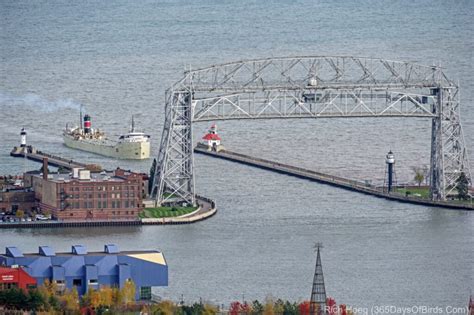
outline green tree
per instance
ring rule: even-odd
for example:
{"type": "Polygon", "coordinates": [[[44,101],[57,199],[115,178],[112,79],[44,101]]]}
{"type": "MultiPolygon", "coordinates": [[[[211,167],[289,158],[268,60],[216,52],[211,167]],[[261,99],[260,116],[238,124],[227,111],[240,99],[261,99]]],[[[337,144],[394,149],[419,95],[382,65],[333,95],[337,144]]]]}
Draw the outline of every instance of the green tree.
{"type": "Polygon", "coordinates": [[[15,309],[19,309],[23,308],[27,305],[28,297],[23,290],[24,289],[20,289],[14,288],[15,289],[11,289],[3,291],[0,299],[1,305],[2,305],[8,308],[15,309]]]}
{"type": "Polygon", "coordinates": [[[48,304],[46,298],[36,289],[32,289],[28,291],[27,308],[30,310],[37,311],[43,308],[43,309],[47,308],[48,304]]]}
{"type": "Polygon", "coordinates": [[[284,305],[284,310],[283,315],[298,315],[298,305],[295,303],[291,303],[288,301],[286,301],[284,305]]]}
{"type": "Polygon", "coordinates": [[[415,176],[414,174],[414,179],[416,183],[418,183],[419,188],[423,182],[425,178],[425,175],[423,169],[418,167],[414,167],[411,169],[413,169],[415,176]]]}
{"type": "Polygon", "coordinates": [[[460,200],[465,200],[469,199],[469,193],[468,189],[469,183],[468,179],[465,173],[463,172],[462,171],[460,175],[456,181],[456,188],[458,192],[458,196],[460,200]]]}
{"type": "Polygon", "coordinates": [[[264,306],[257,300],[256,300],[252,302],[252,308],[251,315],[262,315],[264,310],[264,306]]]}

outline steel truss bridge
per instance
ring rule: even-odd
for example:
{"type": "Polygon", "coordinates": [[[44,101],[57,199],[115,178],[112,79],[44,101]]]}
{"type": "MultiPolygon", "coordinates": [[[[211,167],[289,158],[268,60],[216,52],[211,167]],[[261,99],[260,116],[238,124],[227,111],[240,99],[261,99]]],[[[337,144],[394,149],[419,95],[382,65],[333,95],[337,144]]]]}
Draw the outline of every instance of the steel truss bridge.
{"type": "Polygon", "coordinates": [[[372,58],[363,58],[348,56],[301,56],[238,61],[184,72],[184,77],[166,91],[165,121],[153,184],[153,196],[158,204],[175,203],[195,204],[196,200],[193,148],[193,122],[242,119],[254,119],[382,117],[427,118],[431,119],[430,195],[432,200],[443,200],[456,189],[456,182],[461,172],[465,173],[472,184],[460,115],[459,87],[444,74],[442,67],[372,58]]]}

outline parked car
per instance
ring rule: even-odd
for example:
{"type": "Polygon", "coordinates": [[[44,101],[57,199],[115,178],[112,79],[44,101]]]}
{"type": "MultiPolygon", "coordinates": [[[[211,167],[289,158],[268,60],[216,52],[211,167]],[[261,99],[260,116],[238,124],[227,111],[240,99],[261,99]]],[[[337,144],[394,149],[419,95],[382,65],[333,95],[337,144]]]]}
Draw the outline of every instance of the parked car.
{"type": "Polygon", "coordinates": [[[48,217],[45,216],[41,214],[37,214],[39,215],[36,215],[36,220],[43,221],[49,220],[48,217]]]}

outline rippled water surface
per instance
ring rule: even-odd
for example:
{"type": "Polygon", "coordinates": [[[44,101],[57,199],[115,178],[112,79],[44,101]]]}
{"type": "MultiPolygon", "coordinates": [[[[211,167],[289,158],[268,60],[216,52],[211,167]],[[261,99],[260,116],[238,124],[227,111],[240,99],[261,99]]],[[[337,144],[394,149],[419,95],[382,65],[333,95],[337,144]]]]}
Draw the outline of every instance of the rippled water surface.
{"type": "MultiPolygon", "coordinates": [[[[152,135],[153,153],[157,154],[163,120],[164,90],[179,78],[184,69],[239,59],[289,55],[350,55],[379,57],[431,64],[443,64],[449,76],[460,81],[464,132],[469,151],[474,148],[473,67],[474,1],[449,1],[316,1],[248,1],[12,1],[0,1],[0,173],[20,173],[24,167],[23,161],[9,158],[9,150],[19,142],[19,128],[27,127],[30,143],[46,151],[112,168],[118,165],[142,171],[149,170],[150,161],[122,162],[63,147],[60,134],[66,123],[77,120],[79,103],[84,103],[95,124],[114,136],[125,131],[132,114],[137,114],[141,128],[152,135]]],[[[0,230],[0,247],[16,245],[26,251],[36,251],[39,245],[52,245],[59,251],[68,249],[71,244],[83,243],[91,250],[101,250],[104,243],[115,242],[123,249],[162,249],[169,264],[169,287],[155,292],[174,299],[196,300],[200,297],[220,303],[242,298],[253,299],[270,295],[296,300],[309,298],[315,257],[311,247],[316,240],[324,242],[323,261],[327,292],[339,302],[360,306],[393,304],[398,305],[465,306],[474,283],[474,217],[472,213],[396,203],[223,161],[196,156],[198,193],[217,199],[219,213],[210,220],[189,226],[35,230],[0,230]]],[[[398,181],[407,182],[413,177],[411,167],[429,164],[430,121],[421,119],[323,119],[311,120],[233,121],[219,124],[224,143],[230,149],[361,180],[381,181],[384,174],[384,155],[390,148],[396,153],[398,181]]],[[[194,128],[197,136],[205,131],[207,124],[199,124],[194,128]]],[[[40,167],[29,161],[27,169],[40,167]]]]}

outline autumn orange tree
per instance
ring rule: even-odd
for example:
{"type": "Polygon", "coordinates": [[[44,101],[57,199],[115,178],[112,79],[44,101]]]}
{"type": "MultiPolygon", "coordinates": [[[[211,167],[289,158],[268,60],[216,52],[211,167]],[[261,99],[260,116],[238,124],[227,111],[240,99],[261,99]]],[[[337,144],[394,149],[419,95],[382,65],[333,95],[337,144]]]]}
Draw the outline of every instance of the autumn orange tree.
{"type": "Polygon", "coordinates": [[[135,300],[136,288],[134,282],[131,280],[126,280],[123,287],[120,291],[120,294],[122,298],[122,303],[128,305],[134,302],[135,300]]]}

